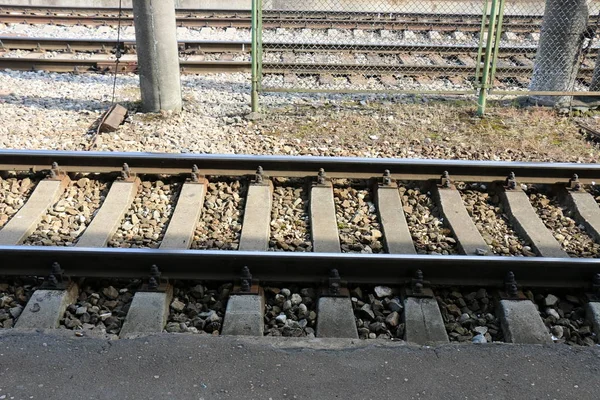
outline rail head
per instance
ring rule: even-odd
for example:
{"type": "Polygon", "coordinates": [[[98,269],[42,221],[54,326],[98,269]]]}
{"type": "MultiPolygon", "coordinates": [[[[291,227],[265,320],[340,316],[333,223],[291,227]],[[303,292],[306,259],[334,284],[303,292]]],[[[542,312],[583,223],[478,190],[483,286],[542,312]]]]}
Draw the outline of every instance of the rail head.
{"type": "Polygon", "coordinates": [[[260,155],[196,154],[129,153],[123,152],[94,152],[27,150],[0,150],[0,171],[32,171],[36,172],[48,170],[53,163],[57,163],[63,172],[96,173],[119,173],[126,162],[134,172],[141,174],[189,174],[193,166],[197,166],[200,174],[218,176],[240,176],[254,174],[258,166],[262,166],[263,170],[270,176],[287,177],[313,177],[322,167],[329,177],[365,179],[381,177],[385,170],[390,170],[393,179],[402,180],[426,180],[437,179],[447,170],[453,179],[471,182],[490,182],[504,180],[512,171],[520,182],[546,184],[565,183],[576,173],[583,184],[593,184],[600,181],[600,164],[519,162],[425,159],[406,159],[372,158],[260,155]]]}

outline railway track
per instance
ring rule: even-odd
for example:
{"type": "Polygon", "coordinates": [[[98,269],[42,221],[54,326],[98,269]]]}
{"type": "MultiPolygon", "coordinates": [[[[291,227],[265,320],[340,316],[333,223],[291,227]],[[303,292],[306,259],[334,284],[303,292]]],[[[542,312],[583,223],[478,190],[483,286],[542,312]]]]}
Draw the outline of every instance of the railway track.
{"type": "MultiPolygon", "coordinates": [[[[321,75],[325,74],[351,75],[356,74],[389,75],[394,73],[412,76],[427,75],[446,76],[450,75],[461,76],[474,74],[478,48],[465,45],[431,45],[426,47],[418,45],[379,45],[361,44],[357,45],[283,43],[265,43],[263,49],[267,55],[262,67],[265,73],[279,74],[291,73],[321,75]],[[338,60],[330,61],[331,55],[338,60]]],[[[57,72],[111,72],[117,67],[114,58],[109,54],[115,51],[115,43],[107,40],[0,37],[0,51],[32,51],[33,53],[17,57],[5,56],[0,59],[0,64],[5,68],[21,70],[45,70],[57,72]],[[84,56],[70,56],[69,53],[82,53],[84,56]],[[59,54],[48,58],[48,51],[59,54]]],[[[183,73],[231,72],[250,71],[250,63],[248,59],[250,47],[248,42],[218,41],[189,41],[179,42],[181,57],[180,64],[183,73]]],[[[529,76],[532,72],[536,47],[501,47],[497,71],[500,76],[529,76]]],[[[123,41],[120,49],[125,56],[119,64],[120,72],[136,72],[135,41],[123,41]]],[[[588,55],[588,59],[581,70],[581,76],[588,77],[593,73],[594,61],[598,48],[592,48],[588,55]]]]}
{"type": "MultiPolygon", "coordinates": [[[[88,179],[96,179],[93,174],[101,174],[106,182],[119,182],[131,188],[137,188],[135,175],[166,176],[179,179],[180,185],[203,186],[205,176],[234,176],[247,181],[247,185],[267,188],[271,178],[301,178],[307,181],[316,181],[317,173],[323,167],[327,179],[357,179],[382,183],[383,171],[389,170],[393,181],[426,181],[438,183],[444,170],[449,170],[453,179],[474,182],[503,182],[511,170],[522,182],[565,185],[576,172],[582,185],[598,179],[599,165],[481,162],[430,160],[342,159],[317,157],[161,155],[130,153],[84,153],[29,151],[1,151],[0,156],[0,170],[7,172],[26,171],[50,176],[40,181],[57,187],[53,204],[64,191],[63,178],[69,183],[68,175],[89,174],[88,179]],[[265,175],[257,176],[257,168],[260,164],[265,175]],[[124,173],[130,174],[126,179],[116,178],[124,173]],[[52,163],[59,164],[53,170],[49,168],[52,163]],[[123,173],[124,162],[130,167],[123,173]],[[191,173],[194,164],[198,169],[191,173]]],[[[339,268],[347,277],[360,282],[372,282],[379,279],[389,279],[399,283],[417,264],[433,281],[442,282],[454,276],[462,282],[492,283],[510,267],[528,284],[585,285],[587,274],[597,270],[597,260],[570,259],[472,257],[475,252],[471,245],[463,245],[469,256],[432,256],[388,254],[350,256],[312,253],[297,254],[285,253],[242,253],[257,273],[266,273],[271,279],[314,280],[322,271],[323,265],[342,263],[339,268]],[[308,262],[312,264],[292,272],[278,269],[276,265],[283,260],[295,266],[308,262]],[[362,276],[360,265],[363,261],[369,264],[370,276],[362,276]],[[463,263],[449,271],[447,266],[460,259],[463,263]],[[461,277],[461,270],[469,273],[461,277]],[[540,275],[540,268],[547,272],[540,275]]],[[[156,256],[157,263],[173,257],[166,270],[174,277],[225,279],[236,275],[241,252],[207,252],[157,250],[152,252],[129,249],[83,249],[66,247],[62,249],[19,246],[37,225],[52,204],[34,205],[35,209],[23,208],[22,213],[31,217],[15,216],[0,232],[0,242],[7,247],[0,249],[4,260],[12,260],[16,257],[32,257],[32,265],[6,263],[2,273],[43,274],[47,257],[55,257],[69,266],[73,273],[100,277],[107,272],[97,267],[110,259],[109,273],[117,277],[131,277],[144,271],[146,262],[156,256]],[[193,268],[197,260],[206,257],[206,261],[219,261],[219,268],[193,268]],[[128,267],[124,266],[139,257],[144,262],[128,267]]],[[[112,208],[110,193],[96,215],[103,214],[103,207],[112,208]]],[[[110,230],[122,217],[117,220],[98,228],[110,230]]],[[[202,208],[201,196],[191,202],[202,208]]],[[[454,232],[460,249],[460,232],[454,232]]],[[[110,241],[111,233],[105,231],[106,241],[110,241]]],[[[88,243],[84,230],[80,239],[88,243]]],[[[383,225],[383,232],[394,228],[383,225]]],[[[456,193],[456,189],[448,188],[447,192],[456,193]]],[[[590,210],[596,216],[600,210],[590,210]]],[[[523,193],[518,187],[514,193],[523,193]]],[[[386,242],[388,250],[393,244],[386,242]]],[[[123,208],[131,206],[129,201],[123,208]]],[[[536,231],[525,234],[536,235],[536,231]]]]}
{"type": "MultiPolygon", "coordinates": [[[[479,32],[481,25],[481,15],[457,14],[436,15],[419,13],[385,12],[351,12],[321,11],[317,12],[303,11],[263,10],[263,27],[268,28],[297,28],[324,29],[328,28],[357,29],[413,30],[466,31],[479,32]]],[[[118,20],[118,9],[110,8],[77,8],[10,6],[1,6],[0,11],[0,23],[11,23],[74,25],[116,25],[118,20]]],[[[194,27],[227,27],[250,28],[250,10],[210,10],[178,9],[177,14],[177,26],[194,27]]],[[[542,15],[512,15],[505,17],[504,26],[514,32],[529,32],[538,30],[541,25],[542,15]]],[[[122,25],[133,25],[133,17],[132,10],[125,10],[121,19],[122,25]]]]}
{"type": "Polygon", "coordinates": [[[211,333],[330,337],[397,338],[417,343],[480,340],[550,343],[550,332],[563,332],[552,311],[544,311],[548,331],[531,301],[557,302],[554,295],[537,296],[547,288],[572,289],[579,295],[567,297],[574,305],[566,316],[577,324],[567,338],[571,344],[595,345],[591,324],[577,320],[581,312],[594,316],[600,294],[600,194],[592,183],[600,176],[600,165],[576,164],[303,157],[27,151],[0,150],[0,207],[4,216],[0,221],[0,291],[17,290],[12,277],[38,276],[25,287],[39,289],[27,305],[0,311],[0,318],[23,327],[66,327],[81,335],[95,329],[122,336],[157,331],[211,333]],[[495,227],[494,219],[504,220],[530,248],[518,257],[483,239],[486,228],[475,224],[468,215],[474,204],[465,197],[474,187],[482,195],[490,192],[503,207],[484,223],[495,227]],[[546,219],[557,203],[575,220],[581,235],[587,236],[587,250],[575,252],[569,242],[576,241],[546,219]],[[473,315],[453,307],[464,297],[473,315]],[[419,233],[422,227],[434,240],[425,243],[419,233]],[[110,286],[97,286],[97,279],[112,279],[110,286]],[[204,283],[181,284],[178,280],[201,279],[204,283]],[[43,299],[61,298],[66,308],[43,299]],[[421,221],[432,212],[434,225],[421,221]],[[287,217],[289,224],[284,234],[279,230],[287,217]],[[447,289],[449,284],[476,289],[447,289]],[[87,295],[76,295],[79,286],[87,295]],[[493,303],[503,310],[496,314],[493,303]]]}

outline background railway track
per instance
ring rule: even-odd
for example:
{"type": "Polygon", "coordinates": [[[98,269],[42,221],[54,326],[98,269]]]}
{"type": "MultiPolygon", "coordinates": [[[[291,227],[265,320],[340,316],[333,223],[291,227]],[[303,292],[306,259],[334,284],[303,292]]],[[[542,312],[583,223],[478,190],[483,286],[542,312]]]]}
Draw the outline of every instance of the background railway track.
{"type": "MultiPolygon", "coordinates": [[[[404,29],[417,30],[462,31],[479,32],[481,25],[481,16],[477,15],[448,14],[443,16],[419,13],[343,12],[324,11],[313,14],[302,11],[265,10],[263,14],[263,27],[268,28],[299,28],[322,29],[330,28],[361,29],[382,29],[395,30],[404,29]]],[[[0,11],[0,22],[11,23],[74,25],[116,25],[118,20],[118,9],[110,8],[101,9],[93,8],[70,9],[66,8],[15,6],[1,6],[0,11]]],[[[177,26],[194,27],[229,27],[250,28],[250,10],[202,10],[180,9],[177,12],[177,26]]],[[[512,31],[519,32],[529,32],[540,29],[542,16],[522,15],[512,15],[505,18],[504,25],[512,31]]],[[[124,10],[122,25],[133,25],[133,18],[131,10],[124,10]]]]}
{"type": "MultiPolygon", "coordinates": [[[[270,53],[263,65],[264,73],[283,74],[293,71],[320,76],[326,74],[350,75],[366,73],[374,76],[378,75],[403,74],[409,76],[431,75],[436,76],[472,76],[476,65],[477,47],[465,45],[434,45],[424,48],[418,45],[363,45],[266,43],[263,48],[270,53]],[[313,62],[307,58],[321,57],[326,63],[313,62]]],[[[92,39],[65,39],[0,37],[0,49],[8,52],[21,50],[33,52],[12,57],[10,53],[0,58],[0,64],[5,68],[21,70],[45,70],[57,72],[111,72],[117,67],[113,55],[116,46],[113,41],[92,39]]],[[[180,41],[181,66],[183,73],[229,72],[250,71],[249,55],[250,47],[248,42],[200,41],[180,41]]],[[[533,69],[536,46],[508,46],[500,48],[498,75],[528,77],[533,69]]],[[[126,56],[121,60],[119,67],[120,72],[136,72],[135,41],[123,41],[120,48],[126,56]]],[[[588,54],[581,72],[582,77],[591,77],[598,49],[593,47],[588,54]]]]}

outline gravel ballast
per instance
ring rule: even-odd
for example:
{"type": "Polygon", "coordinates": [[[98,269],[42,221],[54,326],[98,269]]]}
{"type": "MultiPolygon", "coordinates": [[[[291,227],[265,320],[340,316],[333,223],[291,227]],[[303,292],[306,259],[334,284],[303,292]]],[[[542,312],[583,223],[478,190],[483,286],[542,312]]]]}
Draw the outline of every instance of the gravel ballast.
{"type": "Polygon", "coordinates": [[[399,187],[399,189],[409,229],[416,249],[418,254],[437,254],[448,255],[457,253],[456,245],[456,241],[451,235],[451,231],[443,226],[442,220],[438,217],[439,211],[431,197],[431,193],[427,192],[416,183],[408,183],[399,187]]]}
{"type": "Polygon", "coordinates": [[[485,343],[503,341],[503,334],[499,320],[495,315],[496,306],[495,301],[486,288],[439,288],[434,291],[450,341],[462,342],[485,343]]]}
{"type": "Polygon", "coordinates": [[[309,203],[307,187],[301,180],[291,187],[292,180],[276,179],[273,194],[270,229],[271,233],[269,244],[269,250],[278,251],[296,251],[303,252],[312,250],[312,244],[310,234],[308,208],[309,203]]]}
{"type": "Polygon", "coordinates": [[[486,243],[491,247],[494,255],[509,256],[535,256],[530,245],[516,234],[512,227],[500,201],[498,196],[493,187],[488,190],[488,185],[475,183],[467,184],[463,184],[456,183],[457,187],[460,191],[466,209],[486,243]]]}
{"type": "Polygon", "coordinates": [[[165,232],[171,215],[174,209],[181,185],[181,182],[172,179],[151,181],[147,180],[142,182],[130,208],[117,231],[108,243],[110,247],[139,248],[158,248],[165,232]]]}
{"type": "Polygon", "coordinates": [[[35,187],[37,181],[27,177],[9,177],[4,179],[0,176],[0,228],[2,228],[18,211],[25,203],[35,187]]]}
{"type": "Polygon", "coordinates": [[[403,312],[404,308],[398,289],[385,286],[367,287],[359,287],[357,286],[350,291],[353,310],[358,331],[359,338],[364,339],[404,339],[405,327],[403,312]]]}
{"type": "Polygon", "coordinates": [[[553,339],[556,343],[565,343],[569,345],[594,346],[598,343],[598,338],[593,331],[593,327],[591,323],[586,317],[585,305],[588,300],[574,293],[570,294],[553,291],[549,291],[533,290],[524,292],[527,297],[535,303],[539,310],[540,315],[553,339]]]}
{"type": "Polygon", "coordinates": [[[0,329],[6,329],[14,327],[14,326],[31,296],[43,281],[37,278],[0,278],[0,329]]]}
{"type": "Polygon", "coordinates": [[[109,188],[109,181],[94,178],[82,177],[76,177],[69,184],[60,198],[47,212],[34,232],[23,243],[27,245],[44,246],[73,246],[92,220],[107,195],[109,188]]]}
{"type": "Polygon", "coordinates": [[[208,185],[208,189],[205,198],[204,207],[191,244],[191,249],[206,250],[237,250],[241,233],[247,189],[247,181],[242,178],[220,178],[216,180],[211,180],[208,185]]]}
{"type": "Polygon", "coordinates": [[[116,339],[121,329],[134,295],[141,282],[137,280],[132,281],[122,281],[106,282],[95,281],[85,282],[80,288],[77,302],[68,306],[63,317],[60,322],[60,328],[74,330],[98,336],[106,335],[112,339],[116,339]]]}
{"type": "Polygon", "coordinates": [[[307,337],[314,338],[317,320],[317,290],[313,287],[301,287],[293,285],[281,288],[277,286],[272,285],[264,287],[265,296],[264,331],[265,336],[307,337]]]}
{"type": "Polygon", "coordinates": [[[575,220],[570,217],[570,211],[565,207],[559,204],[556,197],[552,197],[551,194],[545,192],[543,187],[536,185],[528,185],[527,192],[531,202],[539,216],[561,246],[571,257],[600,257],[600,244],[594,242],[591,237],[587,234],[583,225],[578,224],[575,220]]]}
{"type": "Polygon", "coordinates": [[[334,183],[334,200],[341,247],[342,252],[369,253],[378,253],[383,252],[382,233],[381,225],[378,220],[377,211],[372,192],[365,181],[348,182],[347,180],[336,180],[334,183]]]}
{"type": "Polygon", "coordinates": [[[219,335],[221,330],[228,299],[233,285],[229,283],[219,285],[214,283],[207,284],[200,282],[194,282],[192,283],[176,283],[174,286],[173,299],[169,307],[170,312],[165,330],[166,332],[175,333],[187,333],[219,335]]]}

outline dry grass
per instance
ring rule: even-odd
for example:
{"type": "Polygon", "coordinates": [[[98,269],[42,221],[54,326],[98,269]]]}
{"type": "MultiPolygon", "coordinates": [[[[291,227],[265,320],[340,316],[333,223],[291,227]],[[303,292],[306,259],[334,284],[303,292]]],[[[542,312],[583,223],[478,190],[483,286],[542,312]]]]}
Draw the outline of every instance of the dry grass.
{"type": "MultiPolygon", "coordinates": [[[[554,110],[540,107],[518,108],[513,106],[499,105],[489,107],[484,118],[477,117],[472,103],[447,101],[422,104],[376,103],[370,104],[347,102],[342,106],[325,103],[320,107],[311,106],[269,110],[264,113],[265,117],[253,126],[264,134],[294,141],[305,146],[323,144],[332,149],[338,146],[347,151],[347,155],[395,157],[403,156],[433,158],[500,159],[506,160],[545,161],[597,162],[600,155],[599,147],[587,141],[577,125],[577,118],[560,114],[554,110]]],[[[584,117],[589,125],[598,126],[597,115],[584,117]]]]}

